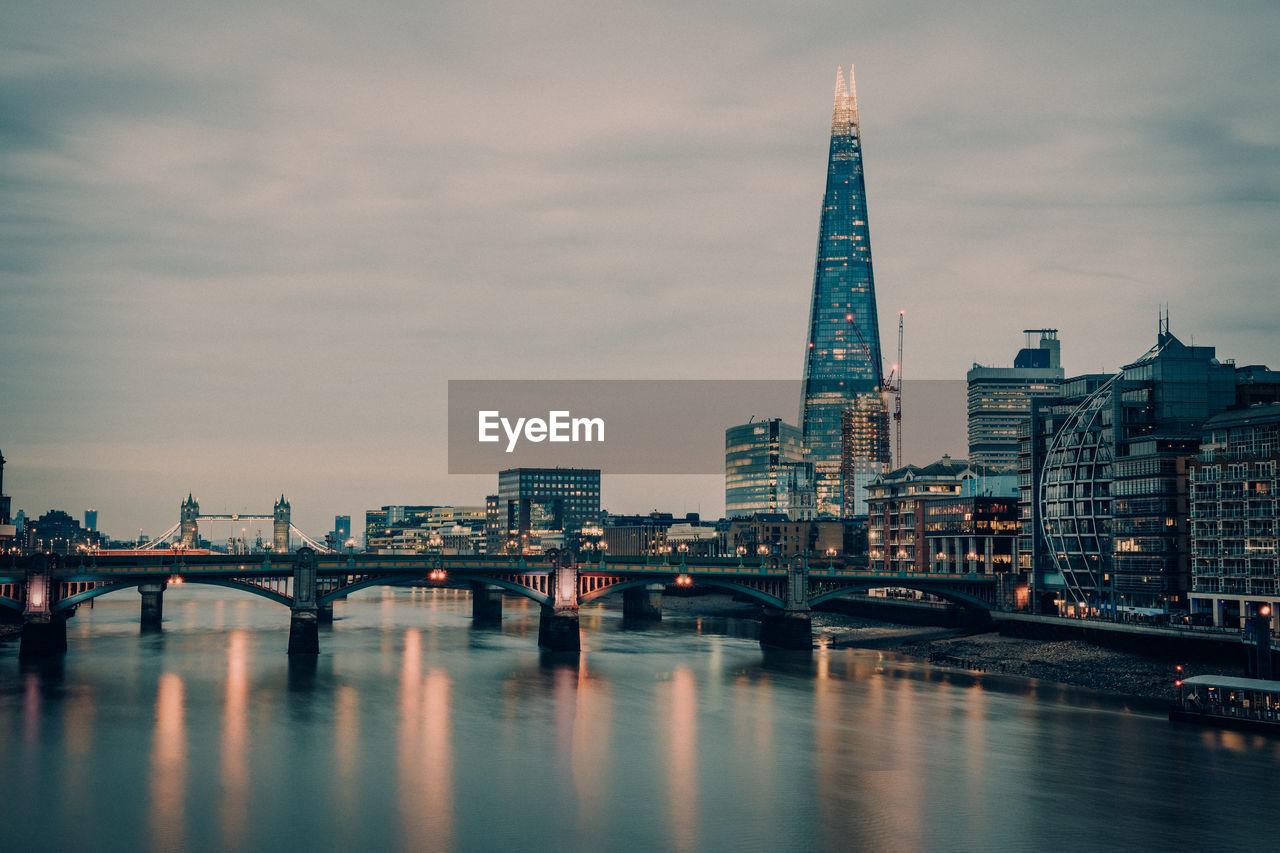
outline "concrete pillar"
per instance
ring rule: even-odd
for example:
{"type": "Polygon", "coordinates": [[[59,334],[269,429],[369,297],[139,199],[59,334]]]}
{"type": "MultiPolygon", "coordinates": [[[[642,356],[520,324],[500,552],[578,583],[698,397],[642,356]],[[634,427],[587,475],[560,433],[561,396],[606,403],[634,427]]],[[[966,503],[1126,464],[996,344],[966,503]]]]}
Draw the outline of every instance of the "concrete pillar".
{"type": "Polygon", "coordinates": [[[623,593],[623,614],[625,619],[644,620],[661,620],[663,592],[665,587],[661,584],[649,584],[644,586],[628,588],[623,593]]]}
{"type": "Polygon", "coordinates": [[[319,624],[332,624],[334,618],[333,614],[334,608],[333,602],[326,602],[328,603],[317,604],[317,620],[319,624]]]}
{"type": "Polygon", "coordinates": [[[994,572],[993,559],[993,536],[988,536],[984,538],[985,545],[984,550],[984,573],[989,575],[994,572]]]}
{"type": "Polygon", "coordinates": [[[784,649],[810,651],[813,645],[811,620],[809,611],[808,568],[802,558],[796,558],[787,565],[787,581],[784,611],[766,610],[762,615],[760,641],[762,646],[784,649]]]}
{"type": "Polygon", "coordinates": [[[159,627],[162,621],[163,607],[163,595],[166,584],[160,583],[148,583],[139,585],[138,589],[141,597],[141,624],[145,627],[159,627]]]}
{"type": "Polygon", "coordinates": [[[978,572],[977,563],[978,556],[976,539],[973,537],[969,537],[968,542],[968,550],[966,557],[968,566],[967,571],[972,574],[978,572]]]}
{"type": "Polygon", "coordinates": [[[318,654],[318,616],[315,551],[308,547],[302,547],[294,555],[293,598],[288,649],[288,654],[318,654]]]}
{"type": "Polygon", "coordinates": [[[23,625],[18,656],[24,660],[66,652],[66,613],[52,611],[56,583],[51,576],[58,564],[58,555],[37,554],[32,556],[24,581],[24,600],[23,625]]]}
{"type": "Polygon", "coordinates": [[[578,573],[572,553],[566,552],[551,552],[553,567],[549,578],[551,604],[542,606],[539,628],[539,646],[550,651],[580,651],[579,619],[578,614],[578,573]]]}
{"type": "Polygon", "coordinates": [[[480,582],[471,582],[470,587],[472,595],[472,616],[474,621],[500,621],[502,617],[502,588],[497,586],[480,582]]]}
{"type": "Polygon", "coordinates": [[[538,642],[539,646],[550,651],[565,652],[570,651],[575,652],[580,651],[579,617],[576,609],[557,611],[552,607],[543,604],[541,610],[538,642]]]}

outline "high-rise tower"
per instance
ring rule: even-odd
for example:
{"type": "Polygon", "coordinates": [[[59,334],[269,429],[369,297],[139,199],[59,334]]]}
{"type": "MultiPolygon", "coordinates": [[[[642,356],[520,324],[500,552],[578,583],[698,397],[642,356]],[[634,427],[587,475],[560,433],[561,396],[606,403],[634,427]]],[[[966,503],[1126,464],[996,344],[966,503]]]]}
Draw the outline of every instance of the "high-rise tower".
{"type": "MultiPolygon", "coordinates": [[[[815,468],[818,512],[841,515],[843,494],[862,494],[857,482],[846,484],[842,475],[842,419],[846,410],[884,406],[881,395],[883,379],[856,94],[851,65],[848,86],[841,69],[837,69],[827,180],[824,194],[817,249],[800,418],[803,434],[815,468]]],[[[845,475],[868,482],[883,466],[878,460],[845,462],[845,475]]]]}

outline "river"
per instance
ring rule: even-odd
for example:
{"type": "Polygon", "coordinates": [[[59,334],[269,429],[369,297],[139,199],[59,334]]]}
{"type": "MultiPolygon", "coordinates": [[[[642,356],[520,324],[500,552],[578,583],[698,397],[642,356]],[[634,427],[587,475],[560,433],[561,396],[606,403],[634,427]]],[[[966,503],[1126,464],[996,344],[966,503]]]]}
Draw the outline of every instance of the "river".
{"type": "Polygon", "coordinates": [[[500,627],[473,627],[468,594],[448,590],[370,589],[336,604],[334,625],[321,628],[319,659],[287,658],[288,611],[262,598],[191,585],[167,591],[163,631],[141,633],[136,591],[107,595],[69,620],[66,657],[36,665],[18,662],[16,638],[0,643],[0,833],[6,850],[185,851],[211,850],[704,851],[941,851],[1277,849],[1280,738],[1171,725],[1157,708],[1132,708],[1105,694],[1011,678],[950,672],[882,652],[823,648],[810,655],[761,652],[751,620],[673,616],[643,631],[624,627],[619,609],[597,605],[582,609],[582,655],[548,657],[537,650],[538,607],[507,596],[500,627]]]}

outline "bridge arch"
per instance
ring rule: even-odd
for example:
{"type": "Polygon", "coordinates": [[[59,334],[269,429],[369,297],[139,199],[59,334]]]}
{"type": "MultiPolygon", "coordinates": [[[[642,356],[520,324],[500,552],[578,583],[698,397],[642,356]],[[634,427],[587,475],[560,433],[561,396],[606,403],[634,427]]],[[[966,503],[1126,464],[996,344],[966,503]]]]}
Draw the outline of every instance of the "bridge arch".
{"type": "MultiPolygon", "coordinates": [[[[353,592],[378,586],[392,586],[423,581],[423,571],[415,571],[390,575],[369,577],[355,583],[340,587],[317,597],[317,603],[322,605],[331,603],[353,592]]],[[[477,582],[500,587],[507,591],[518,594],[542,605],[551,604],[550,598],[512,581],[483,575],[474,575],[462,572],[449,572],[449,584],[477,582]]]]}
{"type": "MultiPolygon", "coordinates": [[[[95,587],[60,600],[52,605],[50,609],[55,612],[70,609],[88,600],[114,592],[157,582],[154,578],[141,580],[126,580],[95,587]]],[[[183,576],[183,583],[217,586],[245,592],[265,598],[288,607],[292,603],[290,598],[279,593],[252,585],[219,578],[200,578],[189,576],[183,576]]]]}
{"type": "MultiPolygon", "coordinates": [[[[765,605],[777,608],[784,608],[784,602],[779,598],[746,585],[723,579],[698,576],[695,583],[700,587],[708,587],[721,589],[725,591],[750,597],[765,605]]],[[[583,604],[614,592],[657,583],[668,585],[670,582],[653,578],[643,578],[614,584],[583,594],[579,599],[583,604]]]]}
{"type": "Polygon", "coordinates": [[[989,612],[993,607],[992,603],[972,594],[923,582],[913,582],[908,579],[895,579],[891,581],[884,579],[877,579],[862,583],[851,583],[838,589],[825,592],[810,599],[810,607],[841,597],[850,593],[864,591],[874,588],[893,588],[910,589],[926,593],[970,609],[976,609],[989,612]]]}

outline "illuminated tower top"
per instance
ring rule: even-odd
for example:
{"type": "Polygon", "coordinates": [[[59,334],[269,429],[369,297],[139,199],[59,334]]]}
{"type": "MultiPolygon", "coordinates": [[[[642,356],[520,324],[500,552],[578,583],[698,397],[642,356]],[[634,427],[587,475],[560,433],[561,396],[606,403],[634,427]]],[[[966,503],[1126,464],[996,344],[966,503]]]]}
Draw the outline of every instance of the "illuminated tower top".
{"type": "Polygon", "coordinates": [[[826,187],[823,199],[817,247],[800,422],[816,471],[819,512],[839,513],[844,486],[841,482],[841,415],[861,397],[880,394],[883,378],[863,168],[856,86],[851,65],[847,85],[842,69],[837,69],[826,187]]]}

